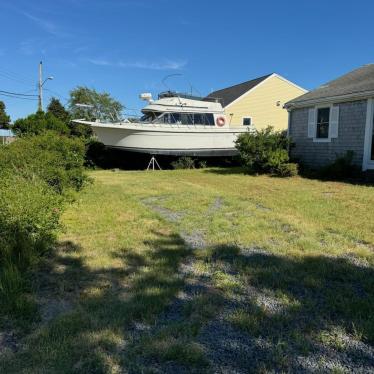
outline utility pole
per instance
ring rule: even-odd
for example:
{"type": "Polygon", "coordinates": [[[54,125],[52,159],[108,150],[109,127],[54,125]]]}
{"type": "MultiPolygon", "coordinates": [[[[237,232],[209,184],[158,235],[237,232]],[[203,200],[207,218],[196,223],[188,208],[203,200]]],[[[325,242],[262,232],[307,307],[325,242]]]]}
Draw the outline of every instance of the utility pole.
{"type": "Polygon", "coordinates": [[[52,80],[53,78],[53,76],[51,76],[47,78],[43,81],[42,78],[42,61],[40,61],[39,66],[39,72],[38,91],[38,111],[43,111],[43,86],[48,80],[52,80]]]}
{"type": "Polygon", "coordinates": [[[42,88],[42,61],[40,61],[39,66],[39,76],[38,91],[39,95],[38,100],[38,111],[42,111],[43,109],[43,105],[42,88]]]}

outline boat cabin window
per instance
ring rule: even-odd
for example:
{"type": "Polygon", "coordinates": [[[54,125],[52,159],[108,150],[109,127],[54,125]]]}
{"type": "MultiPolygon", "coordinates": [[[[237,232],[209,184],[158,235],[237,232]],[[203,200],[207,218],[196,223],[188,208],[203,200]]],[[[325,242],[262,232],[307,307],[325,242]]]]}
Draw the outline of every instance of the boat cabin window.
{"type": "Polygon", "coordinates": [[[158,118],[161,114],[160,112],[147,112],[142,116],[140,120],[143,122],[151,122],[158,118]]]}
{"type": "Polygon", "coordinates": [[[192,125],[203,125],[214,126],[214,118],[213,114],[209,113],[165,113],[162,117],[162,122],[171,124],[192,125]]]}

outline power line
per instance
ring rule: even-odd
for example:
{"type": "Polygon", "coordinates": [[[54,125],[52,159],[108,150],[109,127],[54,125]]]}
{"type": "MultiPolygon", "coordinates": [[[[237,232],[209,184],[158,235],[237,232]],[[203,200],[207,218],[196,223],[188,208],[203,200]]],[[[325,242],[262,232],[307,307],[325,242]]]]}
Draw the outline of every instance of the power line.
{"type": "Polygon", "coordinates": [[[32,97],[36,97],[39,96],[34,94],[18,93],[8,91],[0,90],[0,93],[3,93],[11,95],[24,96],[32,97]]]}
{"type": "Polygon", "coordinates": [[[20,96],[16,96],[3,93],[0,93],[0,96],[4,96],[6,97],[18,99],[28,100],[35,101],[39,99],[35,98],[25,97],[20,96]]]}
{"type": "Polygon", "coordinates": [[[50,92],[52,95],[49,96],[53,97],[51,96],[54,95],[58,96],[61,100],[62,100],[66,102],[70,101],[69,100],[69,99],[61,95],[55,91],[54,91],[50,89],[46,89],[46,88],[43,90],[50,92]]]}
{"type": "Polygon", "coordinates": [[[18,73],[13,72],[7,69],[1,68],[0,69],[0,75],[4,76],[4,77],[17,82],[20,83],[30,86],[35,84],[34,80],[29,77],[27,77],[18,73]]]}

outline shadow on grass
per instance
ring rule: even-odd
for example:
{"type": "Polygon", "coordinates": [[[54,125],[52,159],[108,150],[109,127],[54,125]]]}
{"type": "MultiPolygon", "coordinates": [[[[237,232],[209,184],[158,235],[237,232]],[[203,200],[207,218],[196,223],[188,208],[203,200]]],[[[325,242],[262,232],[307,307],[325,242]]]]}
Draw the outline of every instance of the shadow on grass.
{"type": "Polygon", "coordinates": [[[113,372],[200,372],[220,370],[243,372],[263,370],[312,370],[300,362],[300,357],[316,354],[329,358],[329,343],[334,350],[340,344],[342,359],[365,370],[370,369],[373,357],[356,342],[347,342],[333,332],[341,328],[355,336],[357,340],[373,343],[374,338],[372,306],[374,302],[374,273],[372,269],[352,264],[349,259],[317,257],[295,259],[277,256],[264,252],[244,251],[235,246],[216,246],[209,249],[203,260],[214,268],[214,272],[204,278],[181,270],[193,261],[194,253],[178,235],[165,235],[158,233],[156,239],[145,243],[150,250],[139,253],[126,247],[114,255],[122,266],[92,270],[85,265],[79,245],[69,242],[63,242],[45,262],[34,282],[42,309],[61,304],[69,307],[55,309],[55,314],[40,312],[46,315],[38,329],[23,341],[24,348],[15,353],[9,352],[0,357],[0,371],[8,373],[25,371],[30,372],[108,373],[113,372]],[[214,283],[221,271],[223,276],[237,276],[244,280],[239,288],[214,283]]]}
{"type": "Polygon", "coordinates": [[[247,279],[237,291],[235,296],[229,303],[231,309],[220,324],[229,322],[230,326],[222,329],[222,333],[217,333],[218,325],[214,324],[203,333],[212,335],[210,339],[204,338],[205,342],[210,341],[211,345],[207,349],[211,356],[219,360],[224,357],[223,365],[230,370],[243,369],[249,365],[253,370],[320,371],[336,369],[346,366],[351,370],[366,371],[373,369],[374,351],[372,345],[374,341],[374,316],[371,310],[374,303],[374,270],[368,267],[355,265],[347,258],[329,258],[324,256],[296,258],[279,256],[256,250],[241,251],[237,246],[220,246],[211,249],[210,260],[215,267],[216,273],[220,269],[226,273],[239,275],[247,279]],[[245,336],[250,337],[246,341],[247,347],[243,348],[245,336]],[[222,346],[227,347],[226,352],[222,352],[222,346]]]}

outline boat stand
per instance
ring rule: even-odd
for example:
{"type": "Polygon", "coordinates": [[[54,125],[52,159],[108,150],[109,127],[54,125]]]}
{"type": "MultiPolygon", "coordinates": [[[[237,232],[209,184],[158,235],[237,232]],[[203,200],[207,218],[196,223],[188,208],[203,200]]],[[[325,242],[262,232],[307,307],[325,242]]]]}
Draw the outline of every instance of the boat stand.
{"type": "Polygon", "coordinates": [[[151,168],[152,171],[155,171],[156,170],[155,166],[156,167],[160,170],[162,170],[155,157],[153,155],[149,162],[147,169],[148,172],[151,168]]]}

